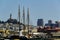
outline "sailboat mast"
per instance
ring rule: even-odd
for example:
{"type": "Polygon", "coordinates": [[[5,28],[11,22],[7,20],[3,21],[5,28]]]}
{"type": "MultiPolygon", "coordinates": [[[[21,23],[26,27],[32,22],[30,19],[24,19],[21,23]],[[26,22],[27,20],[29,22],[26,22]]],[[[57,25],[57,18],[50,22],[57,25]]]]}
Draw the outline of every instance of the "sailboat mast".
{"type": "Polygon", "coordinates": [[[29,8],[27,8],[27,19],[28,31],[28,35],[29,33],[29,8]]]}
{"type": "Polygon", "coordinates": [[[23,5],[23,22],[24,26],[23,28],[25,31],[25,10],[23,5]]]}
{"type": "Polygon", "coordinates": [[[20,22],[20,4],[18,7],[18,11],[19,23],[19,36],[20,34],[20,29],[21,31],[20,22]]]}

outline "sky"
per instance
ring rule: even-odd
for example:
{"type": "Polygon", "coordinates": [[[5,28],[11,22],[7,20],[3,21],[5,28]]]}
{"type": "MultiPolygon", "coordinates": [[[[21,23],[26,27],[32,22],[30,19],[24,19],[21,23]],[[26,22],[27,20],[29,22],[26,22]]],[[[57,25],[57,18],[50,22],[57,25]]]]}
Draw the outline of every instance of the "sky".
{"type": "MultiPolygon", "coordinates": [[[[48,22],[48,20],[52,20],[54,22],[54,21],[59,21],[60,20],[60,0],[0,0],[0,20],[6,21],[7,19],[9,19],[10,12],[12,14],[12,17],[13,19],[18,19],[18,5],[20,5],[21,21],[22,21],[22,14],[23,12],[22,11],[23,11],[23,5],[25,9],[25,15],[27,15],[27,8],[29,8],[29,13],[30,13],[30,23],[31,25],[35,25],[36,26],[37,25],[37,19],[43,19],[44,20],[44,23],[47,23],[48,22]]],[[[26,19],[28,19],[26,18],[26,19]]],[[[27,17],[27,16],[26,16],[27,17]]]]}

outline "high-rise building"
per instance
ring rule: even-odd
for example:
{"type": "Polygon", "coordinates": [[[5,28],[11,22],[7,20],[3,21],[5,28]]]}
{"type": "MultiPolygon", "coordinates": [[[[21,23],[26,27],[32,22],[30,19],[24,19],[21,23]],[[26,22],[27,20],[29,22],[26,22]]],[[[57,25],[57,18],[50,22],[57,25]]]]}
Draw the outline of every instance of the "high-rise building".
{"type": "Polygon", "coordinates": [[[58,27],[60,27],[60,21],[58,21],[58,27]]]}
{"type": "Polygon", "coordinates": [[[55,27],[60,27],[60,21],[55,21],[55,27]]]}
{"type": "Polygon", "coordinates": [[[52,24],[52,20],[48,20],[48,24],[52,24]]]}
{"type": "Polygon", "coordinates": [[[43,24],[43,19],[38,19],[37,24],[37,26],[43,26],[44,22],[43,24]]]}
{"type": "Polygon", "coordinates": [[[55,27],[58,27],[59,25],[58,21],[55,21],[55,27]]]}
{"type": "Polygon", "coordinates": [[[52,20],[48,20],[48,26],[52,27],[52,20]]]}

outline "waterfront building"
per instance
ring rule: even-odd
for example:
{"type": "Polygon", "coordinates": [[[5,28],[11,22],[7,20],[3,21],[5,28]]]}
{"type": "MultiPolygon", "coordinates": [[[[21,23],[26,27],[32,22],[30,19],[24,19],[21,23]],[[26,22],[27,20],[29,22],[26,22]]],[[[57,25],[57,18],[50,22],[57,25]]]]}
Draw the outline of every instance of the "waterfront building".
{"type": "Polygon", "coordinates": [[[55,21],[55,27],[59,27],[59,25],[58,21],[55,21]]]}
{"type": "Polygon", "coordinates": [[[4,22],[5,21],[0,21],[0,27],[3,26],[4,22]]]}
{"type": "Polygon", "coordinates": [[[60,21],[55,21],[55,27],[60,27],[60,21]]]}
{"type": "Polygon", "coordinates": [[[48,23],[45,24],[46,27],[54,28],[56,25],[55,23],[52,23],[52,20],[48,20],[48,23]]]}
{"type": "Polygon", "coordinates": [[[52,26],[52,20],[48,20],[48,24],[51,28],[52,26]]]}
{"type": "Polygon", "coordinates": [[[37,24],[37,26],[43,26],[43,23],[44,25],[43,19],[38,19],[37,24]]]}

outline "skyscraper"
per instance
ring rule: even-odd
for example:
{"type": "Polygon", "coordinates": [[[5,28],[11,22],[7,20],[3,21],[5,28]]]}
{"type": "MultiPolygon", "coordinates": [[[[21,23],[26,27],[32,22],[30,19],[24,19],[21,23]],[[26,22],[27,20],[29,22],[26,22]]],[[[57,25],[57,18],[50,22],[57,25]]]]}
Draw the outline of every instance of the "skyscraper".
{"type": "Polygon", "coordinates": [[[56,21],[56,23],[55,21],[56,27],[60,27],[60,21],[56,21]]]}
{"type": "Polygon", "coordinates": [[[55,27],[59,27],[59,25],[58,21],[55,21],[55,27]]]}
{"type": "Polygon", "coordinates": [[[52,24],[52,20],[48,20],[48,24],[52,24]]]}
{"type": "Polygon", "coordinates": [[[43,19],[38,19],[37,24],[37,26],[43,26],[44,22],[43,24],[43,19]]]}
{"type": "Polygon", "coordinates": [[[53,25],[52,20],[48,20],[48,26],[52,27],[53,25]]]}

